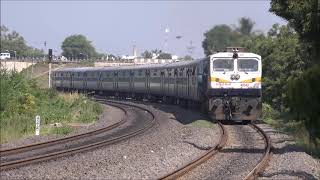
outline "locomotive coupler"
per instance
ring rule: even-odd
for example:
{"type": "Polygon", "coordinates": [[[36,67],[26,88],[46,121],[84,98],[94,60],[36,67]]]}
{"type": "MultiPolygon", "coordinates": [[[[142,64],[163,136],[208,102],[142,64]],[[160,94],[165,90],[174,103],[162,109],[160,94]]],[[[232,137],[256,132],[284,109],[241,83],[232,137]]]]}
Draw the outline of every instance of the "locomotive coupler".
{"type": "Polygon", "coordinates": [[[231,105],[232,107],[231,102],[232,101],[228,98],[224,98],[223,103],[224,104],[223,108],[225,116],[225,119],[228,120],[232,120],[232,112],[231,105]]]}

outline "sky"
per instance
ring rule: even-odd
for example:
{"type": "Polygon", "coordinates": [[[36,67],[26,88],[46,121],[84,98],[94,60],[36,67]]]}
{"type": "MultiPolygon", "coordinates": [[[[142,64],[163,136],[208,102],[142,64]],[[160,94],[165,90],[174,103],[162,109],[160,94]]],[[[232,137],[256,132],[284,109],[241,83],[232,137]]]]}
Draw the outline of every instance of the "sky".
{"type": "Polygon", "coordinates": [[[44,49],[44,41],[46,41],[46,48],[52,48],[55,54],[61,53],[61,45],[64,39],[69,36],[75,34],[83,34],[90,40],[98,52],[119,55],[131,55],[134,44],[136,46],[139,54],[145,50],[160,49],[182,57],[189,53],[186,47],[193,47],[192,56],[198,58],[204,56],[202,45],[204,37],[204,33],[214,26],[219,24],[236,25],[238,21],[241,17],[250,17],[255,23],[255,30],[268,31],[274,23],[286,24],[286,21],[268,11],[270,7],[270,1],[266,0],[244,1],[219,1],[215,0],[209,1],[102,1],[63,1],[59,0],[51,1],[17,1],[1,0],[1,24],[6,26],[11,30],[15,30],[25,38],[27,44],[40,49],[44,49]],[[175,37],[181,36],[180,40],[175,37]]]}

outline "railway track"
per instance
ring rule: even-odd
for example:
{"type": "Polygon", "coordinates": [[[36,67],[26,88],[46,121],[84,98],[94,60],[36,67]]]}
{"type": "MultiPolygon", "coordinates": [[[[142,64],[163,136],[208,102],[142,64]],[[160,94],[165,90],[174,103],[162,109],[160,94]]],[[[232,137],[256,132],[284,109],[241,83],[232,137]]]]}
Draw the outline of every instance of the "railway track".
{"type": "Polygon", "coordinates": [[[271,151],[272,146],[271,141],[269,137],[260,127],[255,124],[250,124],[251,127],[257,130],[257,132],[261,134],[261,136],[263,136],[265,143],[265,151],[263,156],[259,162],[250,172],[244,179],[246,180],[255,179],[259,176],[259,173],[261,173],[267,165],[270,159],[272,154],[271,151]]]}
{"type": "MultiPolygon", "coordinates": [[[[28,164],[53,159],[64,156],[69,155],[76,153],[103,146],[113,144],[120,141],[127,139],[142,133],[153,127],[155,124],[155,117],[152,112],[144,108],[138,106],[120,102],[112,101],[107,101],[103,100],[105,104],[107,104],[119,108],[125,112],[125,117],[119,122],[110,126],[86,133],[68,137],[45,142],[41,143],[33,144],[16,148],[2,150],[0,151],[1,157],[1,162],[0,167],[1,171],[8,169],[14,168],[28,164]],[[111,138],[96,138],[96,140],[87,141],[91,143],[83,143],[79,145],[52,151],[46,151],[46,148],[50,148],[55,145],[55,146],[60,145],[66,143],[72,143],[77,140],[90,137],[96,135],[100,135],[117,127],[126,122],[128,118],[128,108],[133,108],[137,111],[142,110],[143,114],[148,113],[152,118],[144,125],[140,127],[135,130],[128,133],[120,133],[116,136],[111,138]],[[28,155],[28,153],[44,150],[44,152],[37,153],[32,155],[28,155]],[[21,154],[27,154],[27,156],[21,158],[21,154]]],[[[103,99],[95,99],[101,102],[103,99]]],[[[124,130],[123,132],[128,132],[124,130]]]]}
{"type": "MultiPolygon", "coordinates": [[[[161,178],[159,179],[176,179],[182,177],[186,174],[191,171],[198,166],[205,162],[219,152],[224,147],[227,142],[228,138],[228,133],[226,129],[222,123],[218,122],[218,124],[220,127],[222,135],[218,145],[210,149],[205,153],[199,157],[194,160],[189,162],[184,166],[172,172],[167,174],[161,178]]],[[[250,126],[256,130],[264,139],[265,145],[265,150],[262,157],[258,163],[248,174],[244,179],[248,180],[257,178],[260,172],[262,172],[266,166],[270,158],[271,154],[271,141],[267,134],[259,127],[255,124],[250,124],[250,126]]]]}
{"type": "Polygon", "coordinates": [[[199,157],[194,160],[189,162],[184,166],[166,175],[159,179],[167,180],[168,179],[176,179],[182,176],[201,164],[203,163],[214,156],[218,151],[222,149],[226,143],[228,138],[228,135],[226,130],[223,125],[219,121],[217,124],[219,125],[220,129],[221,135],[219,143],[215,146],[211,148],[205,153],[199,157]]]}

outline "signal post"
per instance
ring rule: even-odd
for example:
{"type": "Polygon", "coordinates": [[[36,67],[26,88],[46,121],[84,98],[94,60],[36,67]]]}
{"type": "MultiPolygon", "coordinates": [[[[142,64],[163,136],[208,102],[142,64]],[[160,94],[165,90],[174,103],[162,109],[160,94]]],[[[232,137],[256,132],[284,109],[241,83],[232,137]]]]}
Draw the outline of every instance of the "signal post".
{"type": "Polygon", "coordinates": [[[52,55],[52,49],[49,49],[48,54],[48,60],[49,66],[49,70],[48,77],[49,75],[48,80],[48,87],[51,88],[51,69],[52,55]]]}

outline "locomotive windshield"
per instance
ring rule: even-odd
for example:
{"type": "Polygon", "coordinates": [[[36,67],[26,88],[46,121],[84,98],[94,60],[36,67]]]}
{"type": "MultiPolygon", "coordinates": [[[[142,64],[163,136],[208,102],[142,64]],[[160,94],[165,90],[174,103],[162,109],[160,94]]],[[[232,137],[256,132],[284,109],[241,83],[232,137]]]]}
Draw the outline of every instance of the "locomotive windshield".
{"type": "Polygon", "coordinates": [[[217,59],[213,61],[213,70],[216,71],[233,71],[234,69],[234,60],[232,59],[217,59]]]}
{"type": "Polygon", "coordinates": [[[252,71],[250,72],[254,71],[258,71],[258,61],[254,59],[238,59],[238,71],[245,71],[243,72],[252,71]]]}

